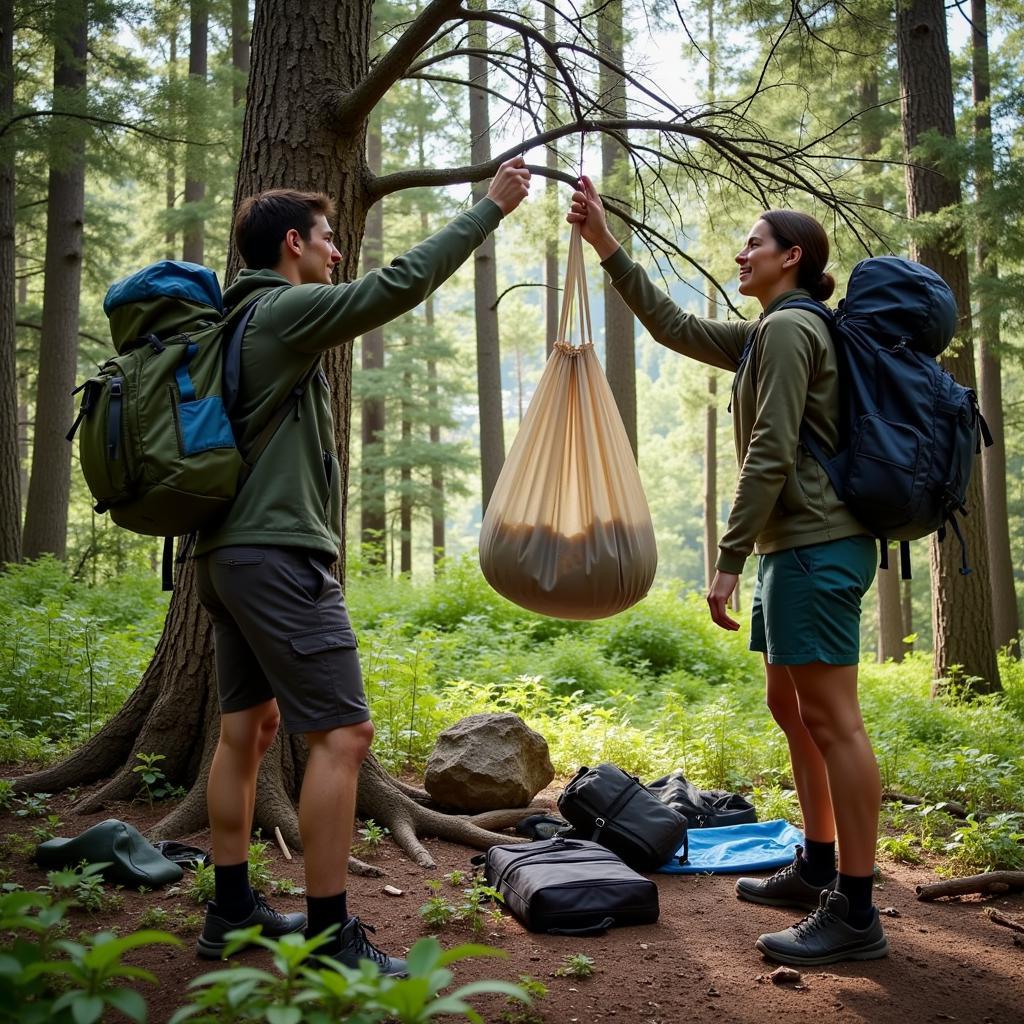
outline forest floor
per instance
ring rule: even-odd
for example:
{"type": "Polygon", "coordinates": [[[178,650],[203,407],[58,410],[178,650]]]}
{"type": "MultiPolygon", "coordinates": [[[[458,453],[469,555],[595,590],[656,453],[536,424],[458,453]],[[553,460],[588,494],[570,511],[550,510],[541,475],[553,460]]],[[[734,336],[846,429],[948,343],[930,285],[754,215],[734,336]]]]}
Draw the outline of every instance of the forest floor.
{"type": "MultiPolygon", "coordinates": [[[[916,900],[915,885],[937,879],[932,865],[911,867],[884,860],[876,896],[890,944],[890,955],[884,960],[807,969],[798,984],[775,985],[767,976],[773,968],[752,947],[759,933],[786,927],[800,914],[741,902],[734,897],[734,876],[656,875],[662,916],[656,925],[613,930],[595,939],[529,934],[508,914],[476,936],[466,926],[450,925],[437,934],[445,947],[477,940],[502,948],[509,958],[466,961],[455,966],[457,984],[493,976],[514,980],[525,973],[547,984],[549,993],[534,1005],[535,1020],[555,1024],[675,1024],[681,1022],[871,1021],[875,1024],[944,1021],[1013,1024],[1024,1022],[1024,947],[1014,943],[1015,932],[992,922],[983,911],[990,906],[1019,919],[1024,917],[1024,895],[965,897],[926,903],[916,900]],[[567,955],[578,953],[593,958],[595,974],[583,980],[553,974],[567,955]]],[[[398,956],[429,932],[417,911],[431,894],[426,884],[454,870],[469,871],[471,850],[440,841],[426,840],[437,867],[419,869],[388,839],[370,860],[384,870],[384,878],[351,877],[348,906],[377,929],[376,941],[398,956]],[[399,897],[384,893],[386,883],[403,891],[399,897]]],[[[93,914],[76,911],[71,915],[71,933],[112,928],[124,935],[139,929],[141,915],[156,907],[193,920],[180,931],[182,947],[150,947],[127,959],[155,973],[160,985],[143,987],[154,1024],[162,1024],[182,1002],[188,980],[212,968],[193,953],[200,908],[181,891],[124,892],[122,905],[93,914]]],[[[167,804],[152,809],[143,803],[112,805],[104,814],[78,815],[66,797],[53,797],[47,805],[61,820],[60,835],[72,837],[103,818],[118,817],[144,830],[166,812],[167,804]]],[[[45,875],[22,854],[10,852],[0,864],[11,880],[31,889],[45,883],[45,875]]],[[[288,862],[272,843],[272,873],[302,886],[302,855],[288,862]]],[[[16,817],[0,814],[0,837],[28,836],[41,819],[16,817]]],[[[502,997],[473,1000],[485,1020],[497,1024],[509,1008],[502,997]]],[[[303,896],[274,896],[271,902],[281,910],[304,910],[303,896]]],[[[239,961],[267,967],[268,953],[253,950],[239,955],[239,961]]],[[[209,833],[199,833],[184,840],[208,850],[209,833]]],[[[445,883],[441,895],[459,895],[445,883]]]]}

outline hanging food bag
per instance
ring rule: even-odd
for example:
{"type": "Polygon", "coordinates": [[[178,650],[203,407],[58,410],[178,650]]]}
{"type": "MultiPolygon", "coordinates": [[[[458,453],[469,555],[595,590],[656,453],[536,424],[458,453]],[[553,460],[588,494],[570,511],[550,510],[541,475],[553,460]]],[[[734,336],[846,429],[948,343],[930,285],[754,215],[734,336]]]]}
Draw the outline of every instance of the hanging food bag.
{"type": "Polygon", "coordinates": [[[657,554],[652,521],[632,450],[605,375],[594,351],[579,227],[572,228],[558,338],[497,482],[483,520],[479,548],[482,572],[494,589],[519,606],[562,619],[598,619],[619,613],[644,598],[655,577],[657,554]],[[578,319],[580,343],[577,348],[570,342],[570,324],[578,319]]]}

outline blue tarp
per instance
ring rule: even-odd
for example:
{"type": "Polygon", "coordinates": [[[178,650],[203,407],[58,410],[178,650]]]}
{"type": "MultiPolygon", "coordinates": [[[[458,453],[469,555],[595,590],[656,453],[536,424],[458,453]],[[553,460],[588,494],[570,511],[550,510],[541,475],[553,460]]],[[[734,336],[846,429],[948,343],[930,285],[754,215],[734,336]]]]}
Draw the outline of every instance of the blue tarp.
{"type": "Polygon", "coordinates": [[[762,822],[692,830],[688,832],[689,860],[685,866],[673,861],[660,868],[660,872],[690,874],[747,872],[778,868],[794,860],[796,845],[805,843],[802,832],[783,819],[762,822]]]}

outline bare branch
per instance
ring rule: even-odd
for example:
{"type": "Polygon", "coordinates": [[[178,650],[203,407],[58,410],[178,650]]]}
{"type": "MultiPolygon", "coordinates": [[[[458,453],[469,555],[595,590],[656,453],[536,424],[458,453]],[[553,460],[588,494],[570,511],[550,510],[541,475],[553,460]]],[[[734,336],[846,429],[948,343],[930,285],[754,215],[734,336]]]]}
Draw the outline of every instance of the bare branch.
{"type": "Polygon", "coordinates": [[[388,90],[403,74],[427,42],[445,22],[459,12],[459,0],[432,0],[408,26],[392,47],[377,61],[356,87],[344,95],[335,112],[337,126],[340,131],[352,131],[366,120],[375,106],[388,90]]]}

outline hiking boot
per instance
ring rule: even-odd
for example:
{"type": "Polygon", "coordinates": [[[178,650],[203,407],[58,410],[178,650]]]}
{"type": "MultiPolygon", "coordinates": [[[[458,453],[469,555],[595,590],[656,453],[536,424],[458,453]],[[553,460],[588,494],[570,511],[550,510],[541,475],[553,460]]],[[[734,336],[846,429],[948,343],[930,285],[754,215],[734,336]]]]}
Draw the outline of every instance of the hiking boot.
{"type": "Polygon", "coordinates": [[[849,960],[868,960],[881,958],[887,955],[888,945],[876,908],[872,907],[872,920],[866,928],[858,929],[848,924],[849,902],[842,893],[825,890],[820,893],[820,907],[802,920],[783,931],[761,935],[754,946],[767,958],[783,964],[814,966],[849,960]]]}
{"type": "Polygon", "coordinates": [[[381,975],[397,977],[406,977],[408,972],[406,960],[389,956],[373,944],[367,936],[366,932],[376,933],[373,926],[362,922],[356,917],[351,917],[341,930],[340,935],[334,935],[328,943],[317,949],[316,956],[337,960],[346,967],[357,969],[360,960],[369,960],[377,966],[381,975]]]}
{"type": "Polygon", "coordinates": [[[262,896],[254,893],[255,907],[242,921],[230,922],[218,914],[215,903],[209,903],[202,933],[197,941],[197,955],[207,959],[220,959],[228,943],[225,937],[228,932],[258,925],[262,926],[261,934],[265,937],[275,938],[302,930],[306,923],[306,915],[300,912],[282,914],[270,907],[262,896]]]}
{"type": "Polygon", "coordinates": [[[834,890],[837,874],[825,886],[809,884],[801,875],[802,847],[797,846],[794,860],[767,878],[742,877],[736,882],[735,891],[740,899],[764,905],[799,908],[811,911],[818,909],[821,893],[834,890]]]}

